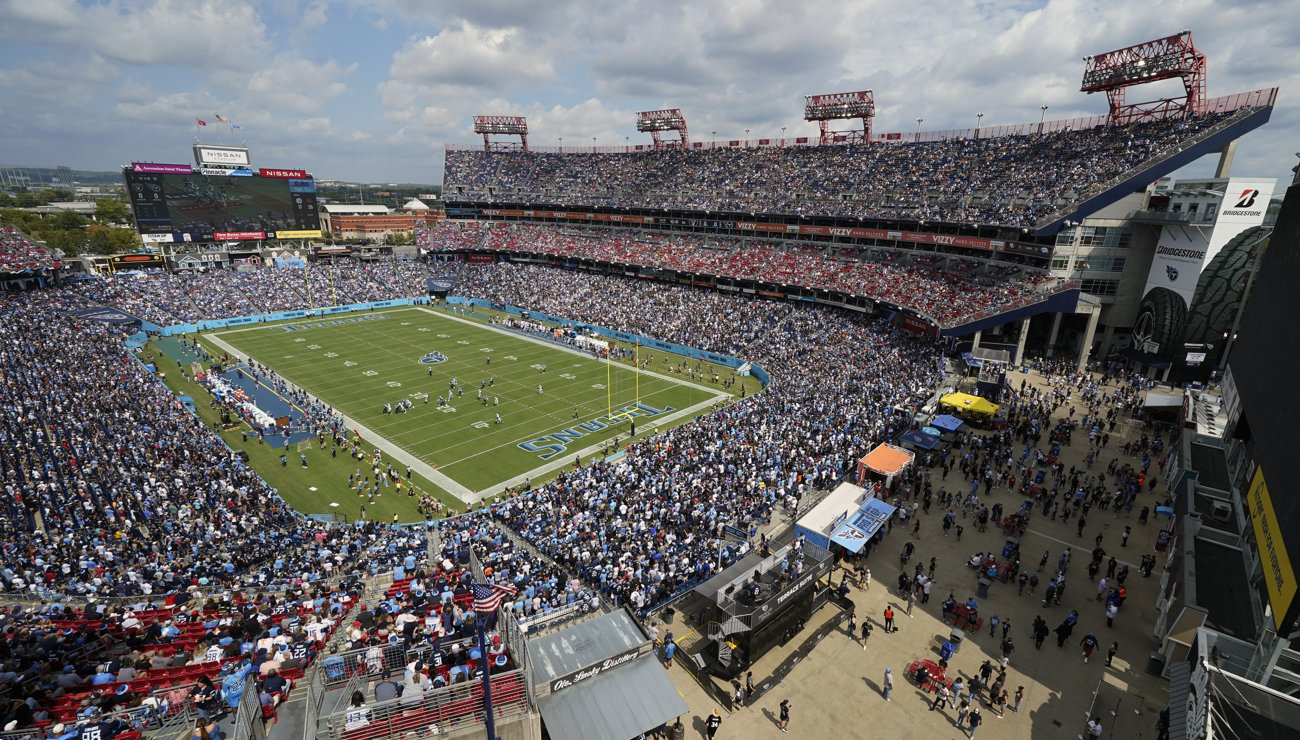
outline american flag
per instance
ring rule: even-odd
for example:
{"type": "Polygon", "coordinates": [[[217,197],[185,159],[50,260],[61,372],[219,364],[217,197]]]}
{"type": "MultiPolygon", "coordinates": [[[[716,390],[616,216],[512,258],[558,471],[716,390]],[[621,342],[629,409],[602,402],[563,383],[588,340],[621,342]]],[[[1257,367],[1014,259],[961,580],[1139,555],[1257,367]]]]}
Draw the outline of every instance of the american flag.
{"type": "Polygon", "coordinates": [[[219,121],[225,123],[229,123],[229,119],[221,114],[215,114],[215,118],[219,121]]]}
{"type": "Polygon", "coordinates": [[[496,584],[487,585],[479,584],[474,586],[474,597],[473,608],[476,613],[483,614],[489,614],[494,613],[508,596],[514,596],[518,590],[515,586],[496,584]]]}

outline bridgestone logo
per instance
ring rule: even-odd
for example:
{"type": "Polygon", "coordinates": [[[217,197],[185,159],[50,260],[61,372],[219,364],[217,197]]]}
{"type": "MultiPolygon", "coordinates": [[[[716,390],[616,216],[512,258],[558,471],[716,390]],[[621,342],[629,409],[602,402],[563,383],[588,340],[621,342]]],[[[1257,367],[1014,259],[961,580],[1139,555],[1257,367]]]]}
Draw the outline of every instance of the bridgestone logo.
{"type": "Polygon", "coordinates": [[[1249,216],[1251,217],[1260,216],[1262,212],[1250,210],[1227,210],[1220,213],[1223,216],[1249,216]]]}
{"type": "Polygon", "coordinates": [[[1181,249],[1158,246],[1157,250],[1157,254],[1166,256],[1199,259],[1203,259],[1205,252],[1203,251],[1188,249],[1181,249]]]}

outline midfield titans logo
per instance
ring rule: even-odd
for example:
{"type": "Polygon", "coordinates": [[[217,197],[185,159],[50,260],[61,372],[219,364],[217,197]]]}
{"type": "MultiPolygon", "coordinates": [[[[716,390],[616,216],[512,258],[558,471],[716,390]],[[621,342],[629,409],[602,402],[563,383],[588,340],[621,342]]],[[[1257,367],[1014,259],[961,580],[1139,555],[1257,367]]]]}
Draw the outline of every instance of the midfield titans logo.
{"type": "Polygon", "coordinates": [[[429,352],[419,359],[420,364],[430,365],[443,363],[447,360],[446,356],[439,352],[433,351],[435,352],[429,352]]]}
{"type": "Polygon", "coordinates": [[[1176,282],[1178,278],[1179,274],[1178,270],[1172,266],[1166,266],[1166,273],[1168,278],[1170,282],[1176,282]]]}

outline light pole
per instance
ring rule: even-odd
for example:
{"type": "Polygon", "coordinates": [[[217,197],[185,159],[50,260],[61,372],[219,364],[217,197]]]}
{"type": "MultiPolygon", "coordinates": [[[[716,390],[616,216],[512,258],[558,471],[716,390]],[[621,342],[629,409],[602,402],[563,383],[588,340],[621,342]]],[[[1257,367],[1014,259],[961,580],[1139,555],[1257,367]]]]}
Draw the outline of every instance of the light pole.
{"type": "Polygon", "coordinates": [[[980,126],[982,118],[985,114],[982,112],[977,112],[977,125],[975,129],[974,136],[975,140],[979,138],[980,126]]]}
{"type": "Polygon", "coordinates": [[[596,145],[597,141],[597,137],[593,136],[592,138],[593,144],[593,153],[595,153],[596,145]]]}
{"type": "Polygon", "coordinates": [[[748,148],[749,146],[749,137],[750,129],[746,127],[745,132],[745,147],[748,148]]]}
{"type": "Polygon", "coordinates": [[[916,127],[915,141],[919,143],[921,125],[924,120],[923,116],[916,118],[917,129],[916,127]]]}
{"type": "Polygon", "coordinates": [[[782,144],[784,144],[785,136],[786,129],[787,127],[783,125],[781,128],[782,135],[781,138],[782,144]]]}
{"type": "Polygon", "coordinates": [[[1038,129],[1038,134],[1043,132],[1046,110],[1047,111],[1049,107],[1046,103],[1040,106],[1041,113],[1040,116],[1040,121],[1038,129]]]}
{"type": "Polygon", "coordinates": [[[716,148],[716,137],[717,131],[715,130],[711,130],[712,139],[710,143],[710,148],[716,148]]]}
{"type": "Polygon", "coordinates": [[[560,153],[562,153],[562,145],[563,137],[561,136],[556,138],[557,139],[559,146],[560,153]]]}

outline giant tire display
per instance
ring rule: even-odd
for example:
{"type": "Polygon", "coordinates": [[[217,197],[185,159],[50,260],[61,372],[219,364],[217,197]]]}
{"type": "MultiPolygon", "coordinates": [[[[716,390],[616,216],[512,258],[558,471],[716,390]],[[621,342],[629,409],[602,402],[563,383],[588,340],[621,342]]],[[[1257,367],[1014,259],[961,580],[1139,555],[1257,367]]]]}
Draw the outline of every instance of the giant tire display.
{"type": "Polygon", "coordinates": [[[1159,287],[1151,289],[1142,300],[1136,322],[1133,329],[1133,346],[1141,351],[1146,342],[1150,341],[1159,345],[1157,353],[1166,357],[1171,355],[1175,346],[1180,346],[1187,309],[1185,301],[1179,294],[1168,288],[1159,287]]]}
{"type": "Polygon", "coordinates": [[[1191,308],[1186,317],[1182,342],[1218,345],[1224,341],[1224,333],[1229,331],[1236,316],[1249,275],[1252,247],[1265,231],[1265,227],[1251,227],[1243,231],[1224,245],[1199,276],[1191,308]]]}

